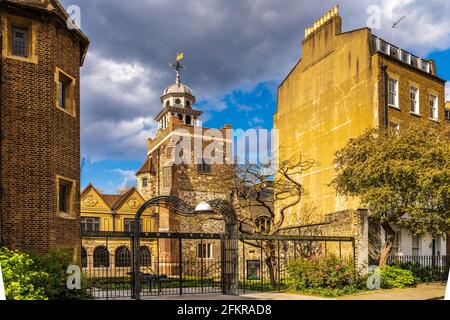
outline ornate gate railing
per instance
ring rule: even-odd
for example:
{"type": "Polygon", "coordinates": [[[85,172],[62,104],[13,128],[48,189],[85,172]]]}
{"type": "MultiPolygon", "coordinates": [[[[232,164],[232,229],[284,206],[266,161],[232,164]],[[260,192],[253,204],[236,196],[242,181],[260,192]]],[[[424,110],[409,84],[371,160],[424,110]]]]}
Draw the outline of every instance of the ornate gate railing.
{"type": "MultiPolygon", "coordinates": [[[[215,294],[224,293],[226,288],[223,274],[226,236],[222,234],[145,233],[140,235],[140,272],[139,277],[140,295],[144,297],[168,295],[215,294]]],[[[132,249],[133,237],[132,233],[124,232],[84,232],[82,236],[84,254],[82,254],[83,270],[86,281],[96,299],[112,299],[135,298],[132,249]]]]}
{"type": "MultiPolygon", "coordinates": [[[[148,233],[141,233],[140,238],[140,297],[154,297],[168,295],[225,294],[229,288],[229,277],[235,273],[240,294],[251,292],[282,291],[286,288],[287,271],[289,263],[305,255],[321,255],[334,254],[347,259],[354,259],[354,239],[350,237],[288,236],[239,235],[238,248],[238,270],[231,269],[227,270],[226,266],[233,268],[234,251],[229,252],[226,244],[227,236],[223,234],[148,233]],[[266,262],[266,251],[259,245],[265,242],[274,245],[273,263],[270,269],[266,262]],[[167,254],[169,246],[172,252],[167,254]]],[[[133,234],[128,232],[83,232],[83,270],[87,284],[92,288],[93,296],[97,299],[130,299],[135,298],[133,294],[132,250],[133,234]]]]}

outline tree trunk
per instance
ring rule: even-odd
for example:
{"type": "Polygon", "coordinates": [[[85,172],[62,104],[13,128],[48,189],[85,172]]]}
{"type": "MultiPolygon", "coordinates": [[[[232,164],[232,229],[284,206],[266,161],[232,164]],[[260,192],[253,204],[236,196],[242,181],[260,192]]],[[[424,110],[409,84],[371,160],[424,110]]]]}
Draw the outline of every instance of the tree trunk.
{"type": "Polygon", "coordinates": [[[266,257],[265,262],[268,269],[271,287],[275,289],[277,285],[277,281],[274,268],[275,266],[276,261],[275,252],[275,246],[272,241],[268,241],[265,243],[266,251],[266,257]]]}
{"type": "Polygon", "coordinates": [[[386,235],[386,241],[384,246],[381,252],[381,254],[379,266],[382,267],[386,265],[387,265],[389,257],[392,251],[395,239],[395,232],[387,221],[383,221],[381,224],[384,231],[385,231],[386,235]]]}

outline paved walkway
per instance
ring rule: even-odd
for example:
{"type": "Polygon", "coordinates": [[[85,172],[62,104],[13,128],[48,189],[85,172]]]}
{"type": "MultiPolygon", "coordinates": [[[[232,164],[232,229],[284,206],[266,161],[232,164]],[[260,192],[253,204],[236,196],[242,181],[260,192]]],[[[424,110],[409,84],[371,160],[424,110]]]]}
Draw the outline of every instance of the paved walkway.
{"type": "Polygon", "coordinates": [[[330,299],[319,297],[285,293],[249,293],[238,296],[227,296],[219,294],[197,295],[169,296],[142,297],[142,300],[227,300],[299,300],[297,301],[306,300],[442,300],[445,295],[446,284],[436,283],[431,284],[421,284],[414,288],[398,289],[380,290],[341,297],[334,299],[330,299]]]}
{"type": "Polygon", "coordinates": [[[239,296],[228,296],[220,294],[196,295],[169,296],[142,297],[141,300],[188,300],[192,301],[199,300],[239,300],[243,301],[258,300],[316,300],[330,300],[325,298],[310,296],[282,293],[251,293],[247,294],[243,294],[239,296]]]}
{"type": "Polygon", "coordinates": [[[398,289],[381,290],[349,296],[341,297],[337,300],[443,300],[445,295],[446,284],[436,283],[430,284],[421,284],[414,288],[398,289]]]}

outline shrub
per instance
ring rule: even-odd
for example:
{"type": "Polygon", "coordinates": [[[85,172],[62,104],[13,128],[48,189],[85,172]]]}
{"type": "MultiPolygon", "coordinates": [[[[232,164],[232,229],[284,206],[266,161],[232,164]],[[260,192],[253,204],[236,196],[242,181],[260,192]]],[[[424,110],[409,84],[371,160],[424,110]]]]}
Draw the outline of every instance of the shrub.
{"type": "Polygon", "coordinates": [[[352,293],[356,292],[362,288],[362,280],[355,268],[353,261],[349,260],[343,260],[335,256],[323,257],[319,256],[308,259],[300,259],[292,263],[288,267],[288,275],[287,284],[289,289],[299,292],[314,293],[318,293],[327,296],[335,296],[352,293]]]}
{"type": "Polygon", "coordinates": [[[0,248],[0,263],[2,267],[3,278],[5,287],[6,298],[9,300],[47,300],[45,288],[43,285],[49,278],[49,274],[43,271],[38,271],[36,268],[36,263],[29,255],[15,251],[11,251],[6,248],[0,248]]]}
{"type": "Polygon", "coordinates": [[[83,300],[92,298],[90,292],[91,282],[82,277],[82,286],[81,290],[69,290],[67,287],[67,280],[68,276],[67,271],[68,267],[73,264],[73,250],[54,249],[45,255],[33,255],[33,258],[36,262],[36,268],[45,272],[49,275],[48,279],[41,284],[45,289],[46,294],[50,300],[83,300]]]}
{"type": "Polygon", "coordinates": [[[381,286],[384,288],[403,288],[410,287],[415,285],[417,281],[413,274],[410,270],[404,270],[400,268],[393,266],[383,266],[380,271],[381,277],[381,286]]]}
{"type": "Polygon", "coordinates": [[[408,261],[408,262],[393,261],[390,265],[405,270],[410,270],[416,279],[421,282],[432,282],[441,281],[446,276],[447,272],[444,268],[437,266],[422,266],[421,263],[408,261]]]}

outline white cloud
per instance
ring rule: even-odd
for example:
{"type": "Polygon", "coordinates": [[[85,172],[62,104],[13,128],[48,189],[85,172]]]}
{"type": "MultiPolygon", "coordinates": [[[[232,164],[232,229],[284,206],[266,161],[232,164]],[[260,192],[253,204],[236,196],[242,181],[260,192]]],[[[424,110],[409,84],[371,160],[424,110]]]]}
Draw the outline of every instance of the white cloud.
{"type": "MultiPolygon", "coordinates": [[[[96,159],[131,159],[142,158],[145,154],[145,142],[156,125],[149,122],[161,109],[160,95],[165,87],[174,81],[174,72],[167,66],[177,52],[184,51],[186,68],[181,79],[192,88],[199,102],[197,106],[206,112],[203,118],[204,122],[216,111],[223,111],[232,106],[242,111],[249,110],[248,106],[238,106],[223,99],[233,90],[239,89],[245,93],[252,90],[256,84],[266,81],[278,84],[285,77],[301,55],[301,44],[305,29],[335,4],[327,0],[243,0],[239,1],[219,0],[214,1],[204,0],[177,1],[173,0],[136,0],[127,2],[106,0],[61,0],[65,6],[75,3],[82,9],[82,27],[91,40],[91,45],[82,74],[81,84],[83,156],[96,159]],[[175,11],[182,19],[172,19],[175,11]]],[[[392,41],[392,23],[401,16],[407,15],[396,31],[395,44],[422,57],[431,51],[450,48],[450,0],[337,0],[343,20],[343,32],[367,26],[367,8],[371,5],[379,5],[382,10],[381,29],[372,31],[387,40],[392,41]]]]}
{"type": "Polygon", "coordinates": [[[376,0],[365,2],[369,5],[377,5],[382,9],[381,22],[381,29],[372,31],[384,37],[388,41],[393,41],[400,46],[411,50],[420,55],[424,55],[437,50],[444,50],[450,47],[450,20],[448,17],[450,13],[450,1],[446,0],[422,1],[424,0],[376,0]],[[393,32],[392,25],[404,16],[406,16],[398,25],[395,31],[395,41],[393,32]]]}
{"type": "Polygon", "coordinates": [[[249,126],[251,127],[260,125],[260,124],[264,123],[264,120],[261,118],[257,116],[254,116],[253,118],[248,121],[249,126]]]}
{"type": "Polygon", "coordinates": [[[104,120],[90,123],[82,132],[82,138],[83,152],[89,155],[92,160],[96,161],[108,159],[144,159],[146,151],[146,142],[148,138],[155,136],[157,129],[157,124],[152,117],[145,118],[140,117],[133,119],[120,121],[116,122],[112,120],[104,120]]]}
{"type": "Polygon", "coordinates": [[[136,180],[135,172],[136,171],[132,170],[115,169],[112,171],[120,175],[122,179],[121,183],[118,185],[116,189],[118,190],[122,189],[122,190],[130,187],[135,184],[136,180]]]}
{"type": "Polygon", "coordinates": [[[86,72],[84,72],[82,78],[83,86],[90,95],[96,95],[105,96],[110,99],[117,100],[124,105],[140,105],[146,102],[152,101],[158,94],[152,88],[152,83],[150,83],[150,77],[158,78],[158,74],[154,72],[148,67],[136,62],[129,63],[119,62],[109,59],[100,57],[94,53],[90,53],[87,58],[86,72]]]}

